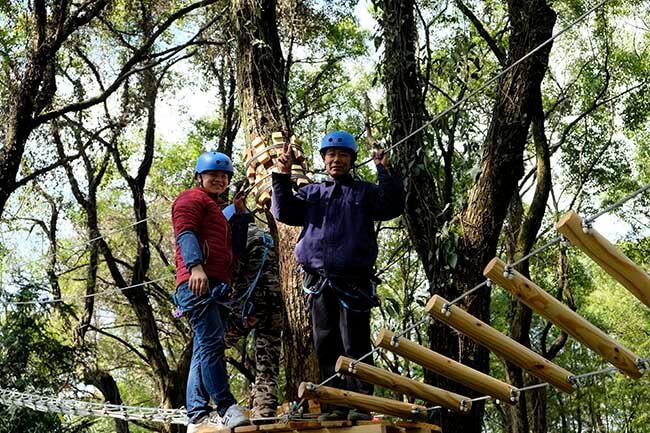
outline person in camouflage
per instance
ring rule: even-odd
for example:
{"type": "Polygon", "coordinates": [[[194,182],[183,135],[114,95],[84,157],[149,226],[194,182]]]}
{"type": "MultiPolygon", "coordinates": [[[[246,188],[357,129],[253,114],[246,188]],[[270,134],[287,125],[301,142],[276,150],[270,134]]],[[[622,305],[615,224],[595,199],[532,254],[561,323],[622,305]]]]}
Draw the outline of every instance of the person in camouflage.
{"type": "Polygon", "coordinates": [[[281,332],[283,325],[283,309],[277,259],[271,236],[253,223],[249,223],[246,251],[235,265],[233,284],[235,299],[244,298],[232,307],[226,332],[226,344],[232,347],[242,337],[253,331],[254,339],[256,375],[252,393],[253,404],[251,414],[251,418],[272,417],[276,416],[278,401],[276,393],[279,370],[281,343],[281,332]],[[249,297],[245,296],[247,291],[257,278],[257,282],[249,297]]]}

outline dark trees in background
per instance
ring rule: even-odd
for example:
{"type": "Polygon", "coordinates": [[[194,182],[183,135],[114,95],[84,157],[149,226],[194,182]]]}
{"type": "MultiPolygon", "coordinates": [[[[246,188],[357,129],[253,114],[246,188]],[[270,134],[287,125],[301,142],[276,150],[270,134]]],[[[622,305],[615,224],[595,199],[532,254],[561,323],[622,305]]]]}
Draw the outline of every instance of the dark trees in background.
{"type": "MultiPolygon", "coordinates": [[[[484,143],[479,175],[467,193],[466,205],[453,220],[459,227],[458,261],[452,284],[436,284],[435,277],[439,275],[440,262],[430,256],[439,249],[434,235],[441,227],[445,196],[436,192],[445,188],[436,180],[419,174],[423,151],[416,151],[424,145],[422,134],[416,134],[398,148],[400,166],[409,178],[406,218],[409,231],[435,292],[450,300],[483,281],[482,270],[489,260],[494,257],[508,207],[523,175],[523,156],[534,111],[547,65],[550,45],[546,47],[505,74],[498,81],[498,91],[487,135],[484,143]]],[[[414,1],[381,1],[385,47],[384,72],[392,142],[402,139],[422,125],[425,119],[415,51],[417,36],[414,15],[414,1]]],[[[510,18],[510,32],[506,66],[521,58],[551,36],[556,15],[543,0],[508,1],[508,14],[510,18]]],[[[459,336],[445,325],[435,323],[431,328],[431,348],[485,373],[489,368],[489,352],[465,337],[459,336]]],[[[480,432],[484,408],[483,404],[474,404],[472,417],[463,417],[450,413],[442,413],[440,421],[444,432],[480,432]]],[[[464,306],[471,314],[486,322],[490,321],[490,289],[483,288],[465,300],[464,306]]],[[[468,395],[475,394],[439,377],[431,377],[434,384],[468,395]]]]}

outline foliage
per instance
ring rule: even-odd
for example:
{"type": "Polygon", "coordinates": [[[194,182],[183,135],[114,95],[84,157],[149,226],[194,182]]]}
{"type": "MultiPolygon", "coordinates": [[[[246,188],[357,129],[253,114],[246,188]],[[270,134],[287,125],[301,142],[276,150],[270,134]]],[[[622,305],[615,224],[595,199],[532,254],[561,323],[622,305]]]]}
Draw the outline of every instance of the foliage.
{"type": "MultiPolygon", "coordinates": [[[[648,5],[642,2],[617,1],[555,41],[543,89],[546,133],[552,153],[553,191],[537,244],[542,246],[556,235],[553,225],[568,207],[590,216],[650,181],[650,132],[648,5]]],[[[88,364],[113,374],[124,403],[158,406],[164,399],[158,371],[142,359],[142,334],[137,311],[121,292],[102,293],[117,288],[104,256],[97,267],[96,297],[90,330],[79,352],[73,350],[74,330],[84,305],[90,253],[87,210],[74,199],[67,174],[60,168],[38,178],[38,185],[50,195],[59,210],[54,271],[63,295],[74,298],[69,308],[6,305],[0,321],[0,386],[46,394],[66,392],[83,384],[72,372],[88,364]]],[[[164,357],[173,371],[192,335],[186,322],[171,319],[173,247],[169,210],[176,195],[191,184],[195,159],[204,149],[212,148],[224,125],[224,107],[214,101],[232,96],[218,82],[231,75],[235,49],[227,1],[181,19],[150,47],[152,53],[169,49],[205,25],[208,29],[185,54],[192,59],[152,65],[156,86],[156,103],[192,107],[194,100],[178,100],[188,93],[209,90],[210,109],[198,116],[179,110],[174,117],[155,119],[153,164],[142,191],[147,207],[150,259],[146,278],[166,280],[141,288],[151,306],[164,357]],[[183,125],[180,138],[162,135],[170,123],[183,125]]],[[[359,163],[368,159],[373,147],[388,147],[389,121],[386,117],[381,63],[382,37],[362,28],[350,2],[280,2],[280,32],[288,69],[286,78],[295,134],[300,137],[313,167],[319,168],[318,142],[326,131],[343,128],[354,133],[360,144],[359,163]],[[367,124],[378,144],[365,134],[367,124]]],[[[429,120],[489,80],[502,68],[492,49],[452,2],[419,1],[418,62],[429,120]]],[[[69,39],[58,56],[56,106],[77,102],[95,94],[114,79],[120,67],[152,30],[145,24],[159,23],[188,2],[164,1],[128,2],[113,2],[101,18],[69,39]]],[[[103,104],[71,115],[57,123],[66,154],[76,153],[85,142],[87,155],[69,163],[84,195],[90,191],[89,174],[95,174],[104,154],[113,144],[129,174],[134,177],[143,158],[149,128],[146,69],[141,63],[103,104]]],[[[373,329],[403,329],[421,318],[430,293],[452,283],[457,271],[460,226],[455,221],[441,226],[437,236],[439,248],[432,252],[443,266],[440,279],[428,282],[401,219],[378,225],[381,306],[373,311],[373,329]]],[[[46,233],[53,207],[33,182],[13,195],[3,219],[0,248],[3,300],[38,299],[54,293],[48,278],[49,240],[46,233]]],[[[411,169],[428,171],[442,186],[446,170],[452,173],[452,212],[463,209],[467,192],[477,177],[496,87],[491,85],[424,130],[424,162],[411,169]],[[450,167],[444,159],[450,151],[450,167]]],[[[647,431],[650,395],[647,377],[635,382],[619,375],[599,378],[570,397],[548,390],[549,431],[647,431]]],[[[644,307],[581,254],[571,249],[568,256],[568,285],[579,312],[641,356],[650,357],[650,316],[644,307]]],[[[112,156],[97,190],[98,227],[126,280],[133,278],[133,260],[140,251],[130,186],[112,156]]],[[[12,80],[23,64],[30,37],[25,2],[0,2],[0,101],[6,104],[12,80]]],[[[650,199],[647,193],[613,213],[627,229],[620,246],[630,258],[648,270],[650,199]]],[[[58,416],[2,407],[2,431],[81,431],[89,426],[58,416]]],[[[508,45],[507,3],[467,1],[468,5],[501,49],[508,45]]],[[[36,129],[27,142],[22,175],[56,161],[51,122],[36,129]]],[[[531,261],[532,280],[559,298],[558,250],[552,247],[531,261]]],[[[602,361],[571,339],[553,361],[578,373],[603,368],[602,361]]],[[[501,289],[492,289],[491,324],[506,333],[511,320],[510,297],[501,289]]],[[[384,352],[375,359],[380,366],[420,379],[426,375],[422,367],[384,352]]],[[[569,0],[553,2],[561,28],[585,11],[585,2],[569,0]]],[[[554,328],[544,336],[545,320],[534,314],[530,335],[533,349],[539,351],[560,333],[554,328]]],[[[525,210],[536,181],[533,142],[529,140],[526,153],[528,176],[521,186],[525,210]]],[[[487,431],[501,431],[505,425],[504,410],[490,403],[484,424],[487,431]]],[[[233,368],[233,388],[240,400],[247,402],[250,384],[233,368]]],[[[250,339],[229,350],[228,355],[251,363],[250,339]]],[[[405,336],[426,346],[432,343],[424,325],[412,330],[405,336]]],[[[504,362],[492,356],[491,375],[506,380],[504,362]]],[[[367,163],[356,170],[358,177],[373,181],[375,172],[367,163]]],[[[113,423],[103,420],[92,427],[94,431],[111,431],[113,423]]],[[[238,152],[234,152],[239,178],[244,170],[238,152]]],[[[377,395],[404,398],[379,388],[377,395]]],[[[244,147],[239,134],[235,149],[244,147]]],[[[370,12],[379,17],[379,5],[370,12]]]]}

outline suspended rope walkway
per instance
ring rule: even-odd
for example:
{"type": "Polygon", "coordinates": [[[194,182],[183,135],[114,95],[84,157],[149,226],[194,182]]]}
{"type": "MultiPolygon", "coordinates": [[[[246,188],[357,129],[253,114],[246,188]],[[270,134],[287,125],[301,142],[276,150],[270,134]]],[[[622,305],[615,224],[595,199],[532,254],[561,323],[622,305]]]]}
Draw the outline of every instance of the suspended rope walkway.
{"type": "MultiPolygon", "coordinates": [[[[643,302],[650,306],[648,286],[640,287],[641,278],[649,278],[646,272],[630,265],[615,247],[606,243],[594,229],[592,223],[599,217],[617,208],[650,188],[648,184],[590,217],[581,220],[577,215],[567,214],[557,226],[562,234],[512,263],[506,264],[495,258],[485,270],[486,275],[496,269],[493,280],[489,278],[451,301],[446,301],[438,296],[432,297],[426,307],[427,315],[396,334],[384,329],[378,337],[374,349],[357,359],[339,358],[337,373],[317,384],[303,383],[300,388],[301,402],[293,404],[281,419],[287,420],[301,416],[302,403],[308,398],[327,403],[343,403],[353,407],[405,418],[427,419],[432,412],[443,408],[469,414],[473,403],[492,399],[512,404],[518,400],[520,393],[552,385],[567,393],[586,384],[586,379],[621,371],[630,377],[638,378],[650,369],[650,359],[638,357],[594,329],[589,336],[571,333],[593,350],[596,342],[605,341],[609,347],[615,345],[618,356],[609,356],[606,350],[594,349],[615,366],[575,375],[552,363],[460,309],[456,304],[481,288],[491,285],[494,280],[524,303],[527,295],[520,290],[521,282],[535,290],[534,284],[517,273],[513,268],[563,240],[567,240],[586,253],[643,302]],[[546,381],[518,389],[403,338],[411,331],[434,320],[443,321],[503,357],[546,381]],[[485,394],[480,397],[468,398],[388,372],[362,362],[381,350],[390,350],[442,375],[485,394]],[[335,389],[324,386],[339,375],[349,375],[394,389],[411,391],[411,395],[436,404],[429,407],[335,389]],[[632,270],[639,279],[631,281],[625,279],[620,271],[623,266],[632,270]],[[616,261],[608,267],[603,259],[606,255],[616,261]],[[530,367],[532,361],[537,369],[530,367]]],[[[169,409],[95,403],[59,397],[49,397],[0,388],[0,403],[42,411],[63,413],[74,416],[105,416],[125,420],[137,420],[186,425],[186,412],[182,409],[169,409]]],[[[595,5],[563,29],[457,102],[387,148],[388,153],[444,116],[457,109],[515,67],[539,51],[604,5],[606,0],[595,5]]],[[[270,168],[266,159],[269,150],[278,151],[282,137],[274,137],[274,146],[249,152],[250,158],[246,165],[247,175],[253,179],[252,188],[256,190],[256,201],[267,204],[266,170],[270,168]]],[[[558,305],[549,303],[530,307],[563,329],[565,315],[571,314],[558,305]]],[[[168,280],[171,276],[135,285],[67,299],[81,299],[91,296],[98,296],[168,280]]],[[[86,245],[143,223],[153,217],[149,217],[86,241],[86,245]]],[[[62,302],[62,299],[9,302],[5,304],[16,305],[62,302]]],[[[300,160],[295,170],[295,178],[305,181],[306,169],[300,160]]],[[[357,165],[367,164],[371,159],[357,165]]]]}

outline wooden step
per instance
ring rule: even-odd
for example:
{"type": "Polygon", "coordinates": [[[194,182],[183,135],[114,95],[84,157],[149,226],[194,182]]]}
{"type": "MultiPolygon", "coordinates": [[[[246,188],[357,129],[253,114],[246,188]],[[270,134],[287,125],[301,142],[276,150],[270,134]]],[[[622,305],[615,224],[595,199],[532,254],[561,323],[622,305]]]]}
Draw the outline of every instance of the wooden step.
{"type": "Polygon", "coordinates": [[[418,422],[401,422],[393,423],[385,421],[325,421],[321,422],[316,420],[293,420],[286,423],[281,423],[262,425],[253,425],[238,427],[234,429],[217,429],[206,427],[197,431],[200,433],[253,433],[258,432],[271,433],[297,433],[301,431],[307,431],[310,433],[428,433],[441,432],[440,427],[436,425],[418,422]]]}

